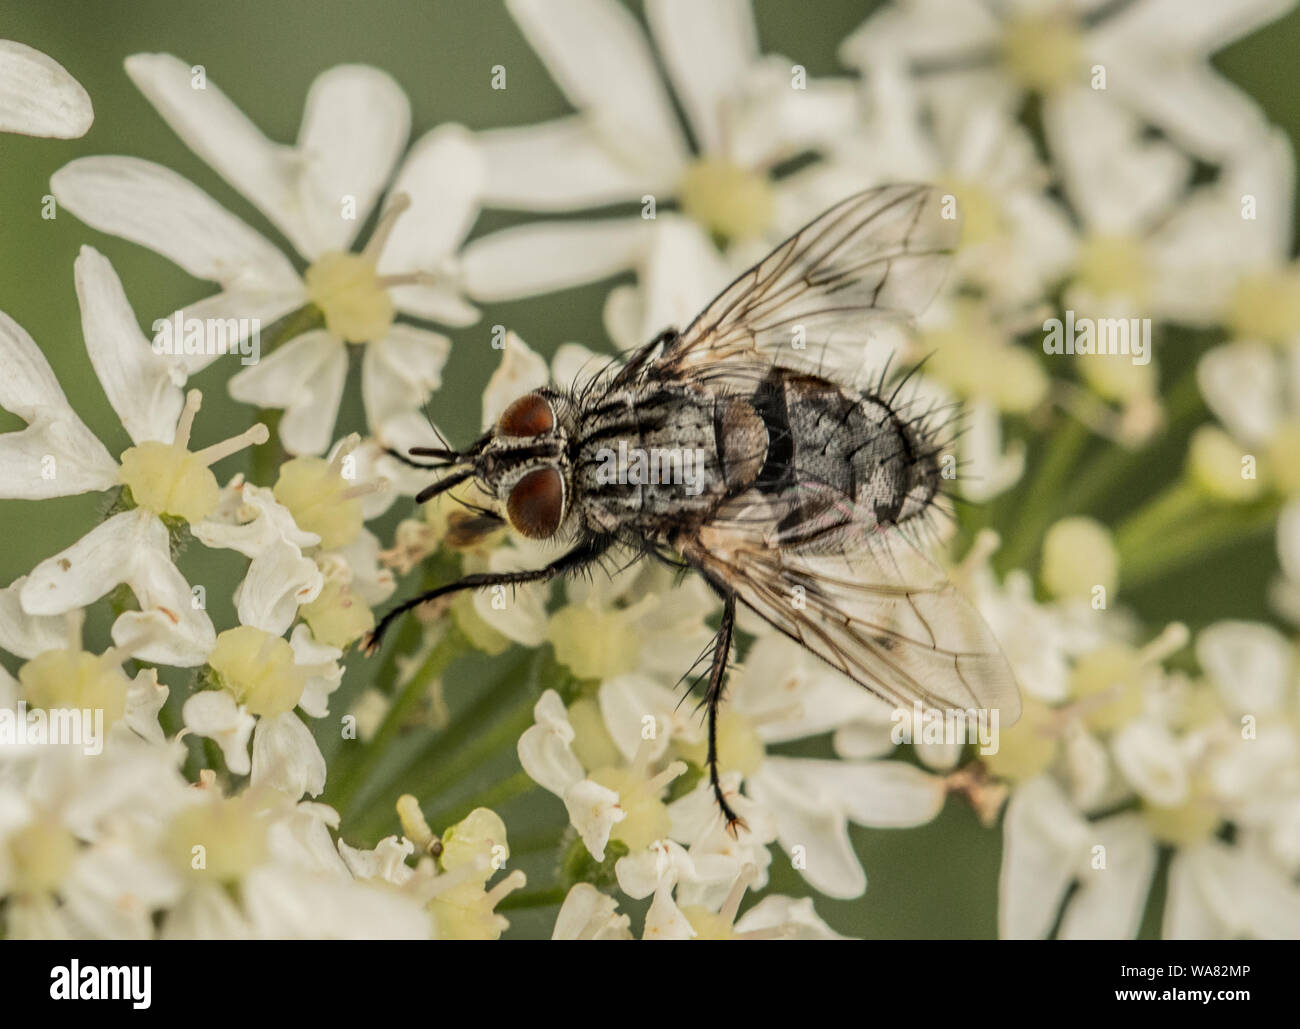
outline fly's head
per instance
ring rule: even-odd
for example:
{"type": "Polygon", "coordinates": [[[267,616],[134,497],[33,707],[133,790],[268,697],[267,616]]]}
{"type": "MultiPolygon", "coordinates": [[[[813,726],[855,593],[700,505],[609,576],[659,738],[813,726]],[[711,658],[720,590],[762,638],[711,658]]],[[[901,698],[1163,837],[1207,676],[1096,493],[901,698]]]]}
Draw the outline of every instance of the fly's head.
{"type": "Polygon", "coordinates": [[[465,452],[418,447],[411,453],[442,458],[446,466],[458,469],[417,495],[420,503],[471,478],[500,503],[511,526],[528,538],[542,540],[555,536],[569,519],[572,509],[572,483],[567,456],[571,417],[569,401],[556,390],[545,388],[526,394],[510,404],[491,429],[465,452]]]}

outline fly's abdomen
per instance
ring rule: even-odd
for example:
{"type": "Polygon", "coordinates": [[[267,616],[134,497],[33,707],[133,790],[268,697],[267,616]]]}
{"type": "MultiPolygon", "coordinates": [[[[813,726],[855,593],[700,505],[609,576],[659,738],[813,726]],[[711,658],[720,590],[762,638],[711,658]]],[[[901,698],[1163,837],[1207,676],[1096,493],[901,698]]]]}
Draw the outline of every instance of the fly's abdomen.
{"type": "Polygon", "coordinates": [[[831,547],[843,543],[844,533],[834,533],[834,527],[885,527],[901,524],[921,514],[933,500],[940,480],[934,447],[882,399],[803,373],[775,370],[752,399],[771,440],[767,459],[754,484],[764,492],[782,501],[781,537],[789,544],[809,543],[831,547]]]}

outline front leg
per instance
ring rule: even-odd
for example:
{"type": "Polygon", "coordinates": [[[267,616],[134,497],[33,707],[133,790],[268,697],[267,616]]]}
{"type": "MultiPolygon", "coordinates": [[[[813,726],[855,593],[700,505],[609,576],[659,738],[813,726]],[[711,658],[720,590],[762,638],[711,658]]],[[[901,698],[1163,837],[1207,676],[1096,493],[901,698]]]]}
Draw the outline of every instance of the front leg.
{"type": "Polygon", "coordinates": [[[732,809],[726,799],[720,782],[717,746],[717,716],[723,694],[726,670],[734,635],[736,600],[734,594],[725,594],[721,624],[716,638],[706,698],[708,725],[708,739],[707,762],[710,781],[715,799],[726,821],[726,829],[735,839],[741,829],[748,829],[747,825],[732,809]]]}
{"type": "Polygon", "coordinates": [[[383,636],[394,620],[417,606],[458,591],[501,585],[515,585],[548,581],[559,575],[575,571],[599,559],[611,546],[609,538],[604,536],[594,536],[584,540],[572,549],[540,569],[497,573],[479,573],[466,576],[456,582],[424,592],[400,604],[385,614],[363,643],[362,649],[372,656],[382,641],[383,636]]]}

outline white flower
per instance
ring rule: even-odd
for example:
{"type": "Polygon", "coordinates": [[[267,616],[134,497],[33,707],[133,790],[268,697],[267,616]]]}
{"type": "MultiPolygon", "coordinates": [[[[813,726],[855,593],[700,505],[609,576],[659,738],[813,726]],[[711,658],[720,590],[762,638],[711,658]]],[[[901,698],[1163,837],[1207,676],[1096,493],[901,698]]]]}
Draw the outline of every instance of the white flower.
{"type": "Polygon", "coordinates": [[[90,98],[79,82],[51,57],[19,42],[0,39],[0,131],[66,139],[82,137],[89,129],[93,120],[93,110],[90,98]]]}
{"type": "Polygon", "coordinates": [[[280,430],[286,446],[295,453],[321,453],[329,443],[347,372],[347,343],[365,343],[362,393],[370,423],[419,406],[438,385],[450,342],[439,333],[393,322],[396,311],[452,325],[470,325],[478,316],[459,288],[455,252],[472,224],[481,169],[469,136],[456,125],[437,128],[417,142],[396,174],[389,201],[373,236],[361,254],[349,252],[406,145],[410,105],[397,84],[383,72],[360,65],[340,66],[319,76],[310,91],[297,146],[271,143],[211,82],[197,88],[189,65],[167,54],[140,54],[127,59],[127,72],[178,134],[283,232],[309,266],[303,277],[274,246],[187,180],[164,167],[131,157],[95,157],[76,160],[55,174],[51,188],[62,203],[96,228],[133,240],[171,258],[194,276],[221,284],[221,293],[174,314],[170,320],[200,319],[208,335],[203,355],[178,355],[179,370],[192,374],[220,353],[215,333],[227,334],[227,319],[250,319],[262,327],[312,301],[322,310],[325,324],[285,343],[231,379],[232,395],[243,401],[287,410],[280,430]]]}
{"type": "MultiPolygon", "coordinates": [[[[1085,140],[1098,114],[1135,137],[1143,124],[1152,124],[1186,150],[1213,162],[1239,152],[1264,122],[1258,106],[1213,69],[1207,58],[1214,52],[1292,8],[1292,0],[1248,0],[1229,6],[1209,0],[1144,0],[1119,6],[1067,0],[897,0],[878,9],[841,47],[842,58],[864,69],[877,60],[903,57],[928,69],[921,73],[928,88],[965,96],[969,102],[1015,110],[1027,93],[1042,96],[1045,129],[1059,159],[1067,162],[1080,148],[1062,149],[1061,143],[1085,140]],[[1104,103],[1106,111],[1088,110],[1104,103]]],[[[1110,151],[1125,177],[1143,166],[1158,173],[1160,164],[1148,160],[1154,148],[1145,144],[1124,155],[1110,151]]]]}
{"type": "Polygon", "coordinates": [[[141,641],[135,657],[175,665],[197,665],[215,637],[211,622],[171,557],[169,520],[199,525],[219,507],[220,492],[208,466],[268,436],[260,423],[233,438],[192,453],[188,449],[191,428],[202,398],[196,390],[184,398],[136,325],[120,282],[107,259],[87,246],[76,260],[76,277],[87,350],[109,400],[134,444],[116,462],[73,411],[34,340],[12,319],[0,312],[0,349],[11,372],[0,387],[0,404],[29,422],[25,430],[0,437],[0,468],[5,496],[36,499],[126,487],[134,507],[115,513],[68,549],[38,564],[24,583],[21,598],[24,609],[34,615],[58,614],[88,605],[124,582],[133,591],[141,610],[121,614],[113,625],[114,642],[141,641]]]}
{"type": "MultiPolygon", "coordinates": [[[[771,179],[773,168],[788,157],[820,147],[854,117],[857,101],[850,82],[807,79],[802,67],[782,57],[761,55],[749,0],[706,3],[654,0],[645,7],[651,36],[685,114],[697,150],[693,152],[656,65],[649,41],[633,15],[613,0],[583,0],[558,6],[529,0],[511,0],[510,11],[577,113],[541,124],[479,132],[486,168],[485,205],[539,211],[566,211],[624,202],[663,204],[671,200],[722,240],[745,242],[770,236],[783,202],[783,181],[771,179]]],[[[504,288],[537,293],[604,278],[637,262],[648,240],[642,217],[589,222],[550,222],[501,231],[466,261],[467,279],[478,296],[493,296],[504,288]]]]}

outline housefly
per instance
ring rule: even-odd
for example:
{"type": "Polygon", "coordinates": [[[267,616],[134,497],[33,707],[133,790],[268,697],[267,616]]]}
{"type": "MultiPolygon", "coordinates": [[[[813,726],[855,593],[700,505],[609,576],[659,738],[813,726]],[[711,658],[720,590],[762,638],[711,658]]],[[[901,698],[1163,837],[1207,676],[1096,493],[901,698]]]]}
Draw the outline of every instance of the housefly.
{"type": "Polygon", "coordinates": [[[910,324],[937,293],[958,235],[958,221],[944,216],[942,193],[925,185],[890,185],[854,194],[822,214],[729,285],[684,331],[669,330],[571,389],[541,388],[516,399],[487,433],[465,450],[422,447],[408,453],[447,473],[417,496],[420,503],[472,478],[504,511],[478,510],[479,519],[503,520],[529,539],[564,541],[564,553],[535,570],[474,574],[411,598],[384,615],[367,642],[372,651],[395,619],[419,604],[462,590],[545,581],[588,567],[619,546],[702,574],[723,603],[703,703],[707,708],[707,766],[713,793],[732,833],[742,826],[719,783],[716,722],[740,603],[776,628],[894,707],[998,711],[1004,725],[1019,716],[1020,700],[1009,665],[981,617],[922,553],[915,535],[940,500],[942,447],[927,417],[913,417],[883,383],[863,384],[857,375],[867,345],[910,324]],[[630,474],[638,458],[687,454],[694,464],[692,477],[630,474]]]}

